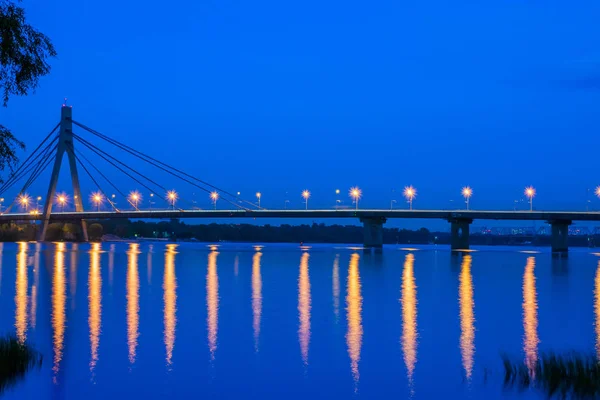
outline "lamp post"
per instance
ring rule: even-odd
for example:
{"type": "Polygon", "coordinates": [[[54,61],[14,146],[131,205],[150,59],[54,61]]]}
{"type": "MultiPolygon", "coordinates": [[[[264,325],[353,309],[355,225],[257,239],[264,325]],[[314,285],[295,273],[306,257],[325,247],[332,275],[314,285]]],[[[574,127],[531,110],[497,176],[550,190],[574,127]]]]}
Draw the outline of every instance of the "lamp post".
{"type": "Polygon", "coordinates": [[[170,204],[173,210],[174,210],[175,201],[177,200],[178,196],[176,191],[174,190],[172,190],[167,192],[167,197],[170,204]]]}
{"type": "Polygon", "coordinates": [[[101,193],[99,192],[97,192],[92,194],[92,202],[96,205],[97,209],[97,212],[99,212],[99,208],[101,203],[102,203],[103,198],[101,193]]]}
{"type": "Polygon", "coordinates": [[[216,209],[217,201],[219,197],[219,193],[215,191],[216,192],[211,192],[210,197],[212,200],[214,208],[215,211],[216,209]]]}
{"type": "Polygon", "coordinates": [[[525,189],[525,195],[529,198],[530,206],[530,211],[533,211],[533,197],[534,197],[536,193],[535,188],[534,188],[531,186],[530,186],[525,189]]]}
{"type": "Polygon", "coordinates": [[[308,199],[309,199],[311,194],[310,193],[308,190],[304,190],[302,193],[302,197],[304,198],[305,202],[305,209],[308,210],[308,199]]]}
{"type": "Polygon", "coordinates": [[[134,191],[130,193],[129,198],[130,201],[134,206],[137,211],[139,211],[138,205],[142,198],[141,194],[137,191],[134,191]]]}
{"type": "Polygon", "coordinates": [[[257,192],[256,195],[258,202],[258,207],[260,210],[261,206],[261,199],[262,195],[261,192],[257,192]]]}
{"type": "Polygon", "coordinates": [[[61,212],[64,212],[64,208],[67,202],[67,196],[64,194],[59,194],[56,199],[58,204],[61,206],[61,212]]]}
{"type": "Polygon", "coordinates": [[[412,185],[410,186],[405,187],[404,192],[403,192],[406,199],[408,200],[409,204],[409,209],[412,210],[412,205],[414,197],[416,197],[417,192],[415,188],[412,185]]]}
{"type": "Polygon", "coordinates": [[[462,188],[462,194],[465,199],[466,205],[466,209],[469,210],[469,203],[470,197],[471,197],[473,192],[471,188],[468,186],[462,188]]]}
{"type": "Polygon", "coordinates": [[[30,200],[29,196],[26,194],[22,194],[24,195],[21,195],[19,200],[20,202],[22,207],[25,208],[26,213],[28,211],[28,207],[30,200]]]}
{"type": "Polygon", "coordinates": [[[362,194],[362,191],[357,187],[352,187],[349,192],[351,198],[352,197],[354,199],[356,208],[354,209],[358,210],[358,203],[360,198],[362,194]]]}
{"type": "Polygon", "coordinates": [[[390,210],[393,210],[393,204],[396,203],[397,203],[397,201],[393,199],[392,199],[390,203],[390,210]]]}

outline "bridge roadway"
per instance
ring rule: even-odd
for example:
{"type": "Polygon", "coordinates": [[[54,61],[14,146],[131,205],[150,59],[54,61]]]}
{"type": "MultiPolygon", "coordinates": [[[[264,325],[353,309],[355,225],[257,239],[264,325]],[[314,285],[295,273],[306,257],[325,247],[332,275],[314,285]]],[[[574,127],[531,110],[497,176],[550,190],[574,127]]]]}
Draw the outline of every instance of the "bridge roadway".
{"type": "MultiPolygon", "coordinates": [[[[469,227],[473,220],[501,220],[544,221],[552,226],[552,252],[564,253],[568,251],[567,238],[569,225],[574,221],[600,221],[600,212],[558,211],[520,211],[468,210],[413,210],[355,209],[275,210],[264,209],[260,210],[175,210],[155,209],[157,210],[99,211],[69,212],[52,212],[49,220],[53,222],[81,220],[92,220],[116,218],[133,219],[209,218],[214,219],[236,218],[317,219],[340,218],[359,218],[364,226],[364,246],[372,248],[381,248],[383,241],[382,228],[387,219],[394,218],[403,219],[446,219],[451,225],[451,249],[469,249],[469,227]]],[[[27,213],[12,213],[8,214],[0,214],[0,222],[17,221],[40,221],[44,219],[43,214],[27,213]]]]}
{"type": "MultiPolygon", "coordinates": [[[[318,219],[339,218],[374,218],[437,219],[452,220],[456,219],[483,220],[558,221],[600,221],[600,212],[556,211],[521,211],[469,210],[420,210],[348,209],[339,210],[331,209],[299,210],[272,210],[268,209],[258,210],[191,210],[171,210],[158,209],[154,210],[126,210],[117,212],[109,211],[61,212],[52,212],[50,221],[71,221],[81,219],[108,219],[112,218],[141,219],[201,218],[211,218],[215,219],[230,218],[275,218],[279,219],[290,218],[318,219]]],[[[24,213],[12,213],[8,214],[0,214],[0,221],[29,220],[43,220],[42,214],[24,213]]]]}

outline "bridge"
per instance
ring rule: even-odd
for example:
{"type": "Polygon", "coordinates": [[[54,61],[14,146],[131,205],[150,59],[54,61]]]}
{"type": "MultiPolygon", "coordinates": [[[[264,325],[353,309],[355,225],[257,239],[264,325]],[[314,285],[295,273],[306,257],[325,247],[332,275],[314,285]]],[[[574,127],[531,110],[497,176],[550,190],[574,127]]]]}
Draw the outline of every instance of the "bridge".
{"type": "MultiPolygon", "coordinates": [[[[0,197],[22,179],[28,177],[15,198],[0,215],[0,222],[19,221],[38,221],[41,225],[39,240],[45,241],[49,222],[76,221],[81,224],[84,241],[88,239],[86,221],[117,218],[142,219],[205,218],[216,219],[247,218],[308,219],[352,218],[361,220],[364,228],[364,247],[369,248],[381,248],[383,243],[383,225],[389,219],[441,219],[449,222],[451,229],[451,246],[453,250],[468,249],[470,224],[475,220],[544,221],[551,225],[551,239],[552,251],[558,253],[568,253],[568,230],[573,221],[600,221],[600,212],[537,211],[532,208],[528,211],[438,210],[412,210],[412,198],[415,192],[411,186],[409,193],[411,206],[409,210],[379,209],[359,209],[358,202],[361,193],[357,187],[349,192],[355,199],[356,209],[308,209],[309,191],[302,192],[307,208],[303,210],[268,210],[260,206],[260,193],[256,193],[258,202],[248,201],[235,194],[219,188],[176,168],[166,164],[129,146],[73,120],[71,107],[63,103],[60,121],[35,150],[8,178],[0,187],[0,197]],[[112,154],[114,148],[118,149],[183,182],[209,194],[214,204],[214,210],[202,210],[195,207],[187,208],[176,207],[177,194],[119,159],[112,154]],[[167,209],[142,209],[139,203],[141,196],[136,190],[127,197],[97,165],[74,146],[75,141],[149,191],[150,195],[161,199],[171,206],[167,209]],[[31,199],[25,193],[53,160],[54,164],[43,209],[27,210],[31,199]],[[64,211],[66,195],[57,193],[57,184],[64,155],[68,157],[75,211],[64,211]],[[89,198],[97,210],[84,210],[78,171],[78,166],[86,173],[96,190],[89,198]],[[111,152],[104,151],[89,140],[72,131],[75,126],[113,146],[111,152]],[[100,177],[127,201],[132,210],[117,208],[114,194],[109,196],[100,183],[100,177]],[[217,209],[217,200],[225,200],[231,209],[217,209]],[[12,212],[12,207],[19,204],[25,208],[25,212],[12,212]],[[105,201],[110,205],[110,211],[100,210],[100,204],[105,201]],[[61,211],[55,211],[53,206],[61,206],[61,211]]],[[[528,188],[527,192],[532,206],[534,188],[528,188]]],[[[469,187],[462,191],[468,201],[472,192],[469,187]]]]}

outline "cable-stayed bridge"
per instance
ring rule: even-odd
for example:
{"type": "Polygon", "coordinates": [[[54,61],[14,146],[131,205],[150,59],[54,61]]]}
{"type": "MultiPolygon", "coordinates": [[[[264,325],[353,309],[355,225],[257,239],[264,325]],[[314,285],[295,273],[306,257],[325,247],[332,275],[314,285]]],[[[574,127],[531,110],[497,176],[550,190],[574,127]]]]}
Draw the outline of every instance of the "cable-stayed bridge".
{"type": "Polygon", "coordinates": [[[260,206],[260,193],[256,202],[243,199],[239,195],[216,186],[102,133],[95,130],[73,119],[72,107],[62,104],[60,121],[26,159],[17,167],[0,187],[0,196],[5,196],[9,191],[17,189],[17,195],[0,214],[0,221],[40,221],[39,240],[45,240],[48,224],[52,221],[76,221],[81,224],[84,240],[87,240],[86,220],[117,218],[214,218],[307,218],[316,219],[339,218],[358,218],[364,224],[364,243],[366,247],[380,248],[383,242],[382,227],[388,218],[445,219],[451,224],[451,249],[467,249],[469,245],[469,227],[473,220],[504,220],[545,221],[550,224],[553,252],[568,252],[567,239],[572,221],[600,221],[600,212],[558,212],[544,211],[418,210],[358,209],[358,200],[361,192],[357,189],[350,193],[355,196],[356,209],[330,209],[308,210],[309,193],[305,192],[306,210],[267,210],[260,206]],[[158,171],[172,180],[176,180],[208,194],[215,204],[215,210],[200,210],[191,203],[191,207],[182,207],[182,200],[176,192],[170,190],[147,172],[141,172],[113,154],[120,152],[143,162],[149,171],[158,171]],[[114,182],[114,176],[101,168],[82,149],[109,165],[170,206],[166,209],[150,209],[142,207],[140,192],[133,192],[128,195],[114,182]],[[28,209],[33,201],[27,194],[28,188],[53,164],[43,208],[28,209]],[[58,179],[65,154],[68,159],[75,211],[63,211],[68,196],[57,192],[58,179]],[[85,209],[79,178],[81,172],[89,178],[96,190],[90,197],[92,207],[85,209]],[[125,207],[117,207],[114,192],[127,201],[125,207]],[[99,140],[110,149],[102,149],[91,141],[91,137],[99,140]],[[229,209],[216,209],[217,200],[224,201],[229,209]],[[99,210],[102,202],[107,203],[109,210],[99,210]]]}

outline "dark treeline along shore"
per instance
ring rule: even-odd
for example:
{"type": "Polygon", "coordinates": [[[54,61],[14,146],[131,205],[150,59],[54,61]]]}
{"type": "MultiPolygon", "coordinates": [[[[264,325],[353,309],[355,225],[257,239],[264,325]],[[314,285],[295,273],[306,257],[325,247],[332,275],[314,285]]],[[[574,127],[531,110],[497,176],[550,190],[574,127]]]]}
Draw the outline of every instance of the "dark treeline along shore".
{"type": "MultiPolygon", "coordinates": [[[[89,238],[94,241],[118,237],[123,239],[150,238],[177,240],[195,240],[205,242],[216,242],[227,241],[231,242],[298,243],[363,243],[363,227],[356,225],[339,225],[311,224],[295,225],[283,224],[278,226],[270,225],[232,224],[187,224],[176,219],[157,222],[135,221],[120,219],[97,221],[87,221],[89,238]]],[[[385,244],[450,244],[450,232],[433,231],[423,228],[416,230],[393,228],[383,228],[383,240],[385,244]]],[[[545,246],[550,244],[550,235],[495,235],[472,233],[469,240],[472,245],[520,245],[545,246]]],[[[39,226],[31,223],[14,223],[0,225],[0,241],[27,241],[36,239],[39,226]]],[[[81,240],[81,227],[75,223],[52,223],[49,227],[47,237],[51,241],[61,240],[76,241],[81,240]]],[[[569,236],[569,246],[595,247],[596,243],[600,243],[600,235],[569,236]]]]}

